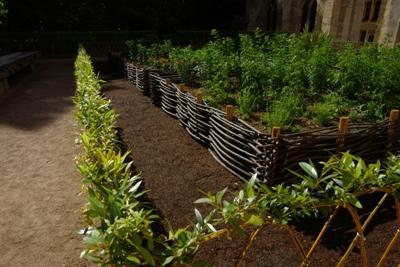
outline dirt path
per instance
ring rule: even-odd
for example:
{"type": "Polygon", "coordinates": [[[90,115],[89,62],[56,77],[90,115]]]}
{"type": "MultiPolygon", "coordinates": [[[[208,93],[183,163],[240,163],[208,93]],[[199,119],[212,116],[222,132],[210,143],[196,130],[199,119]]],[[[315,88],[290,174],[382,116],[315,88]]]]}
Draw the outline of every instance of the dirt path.
{"type": "Polygon", "coordinates": [[[79,211],[85,202],[84,197],[80,195],[78,174],[74,165],[73,159],[77,152],[74,142],[75,130],[72,112],[73,105],[71,99],[75,89],[73,73],[73,60],[68,60],[40,60],[34,73],[23,72],[11,78],[9,83],[14,92],[0,103],[0,246],[0,266],[90,266],[86,260],[80,260],[79,255],[83,247],[82,238],[75,233],[83,227],[79,211]]]}

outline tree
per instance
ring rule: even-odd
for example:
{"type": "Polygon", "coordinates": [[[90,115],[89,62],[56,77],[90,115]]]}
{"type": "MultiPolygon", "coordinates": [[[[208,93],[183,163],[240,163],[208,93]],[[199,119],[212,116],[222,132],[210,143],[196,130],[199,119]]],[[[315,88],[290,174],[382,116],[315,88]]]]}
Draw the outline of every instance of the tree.
{"type": "MultiPolygon", "coordinates": [[[[85,0],[78,1],[74,0],[0,0],[8,10],[7,18],[1,28],[6,31],[28,32],[33,31],[69,31],[128,30],[158,30],[161,34],[174,32],[178,30],[196,30],[229,29],[235,16],[244,16],[246,9],[245,0],[205,0],[201,1],[193,0],[85,0]]],[[[2,8],[0,3],[0,13],[2,8]]]]}
{"type": "Polygon", "coordinates": [[[3,0],[0,0],[0,24],[2,24],[2,20],[1,19],[6,17],[8,12],[7,8],[6,10],[4,6],[3,0]]]}

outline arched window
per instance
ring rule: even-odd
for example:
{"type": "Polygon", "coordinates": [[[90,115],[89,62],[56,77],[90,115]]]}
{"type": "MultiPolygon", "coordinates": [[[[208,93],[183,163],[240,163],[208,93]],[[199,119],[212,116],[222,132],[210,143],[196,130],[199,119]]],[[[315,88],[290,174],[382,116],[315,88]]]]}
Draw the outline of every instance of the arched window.
{"type": "Polygon", "coordinates": [[[277,20],[277,4],[276,0],[272,0],[269,4],[267,8],[267,17],[266,30],[269,31],[274,31],[276,30],[277,20]]]}
{"type": "Polygon", "coordinates": [[[365,4],[363,20],[361,21],[366,22],[368,21],[375,22],[378,20],[381,4],[382,1],[380,0],[372,0],[370,1],[366,1],[365,4]]]}
{"type": "Polygon", "coordinates": [[[307,30],[310,32],[314,31],[315,26],[317,11],[317,1],[315,0],[305,0],[302,7],[301,26],[301,30],[304,30],[307,26],[307,30]]]}

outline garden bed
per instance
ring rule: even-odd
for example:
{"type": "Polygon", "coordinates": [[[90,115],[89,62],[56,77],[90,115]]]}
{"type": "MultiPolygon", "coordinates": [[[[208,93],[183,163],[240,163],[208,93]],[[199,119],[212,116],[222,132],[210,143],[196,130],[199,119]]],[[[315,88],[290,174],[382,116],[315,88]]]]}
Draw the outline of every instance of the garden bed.
{"type": "MultiPolygon", "coordinates": [[[[121,114],[117,122],[121,138],[127,149],[132,150],[132,158],[137,171],[142,173],[146,189],[151,190],[147,195],[162,218],[167,218],[175,228],[188,226],[188,220],[195,221],[194,201],[202,196],[197,189],[214,193],[226,187],[233,191],[237,191],[243,186],[241,181],[221,167],[210,155],[207,150],[191,139],[177,121],[152,104],[151,99],[145,96],[126,79],[108,70],[103,62],[94,66],[101,70],[101,78],[108,81],[103,87],[106,97],[111,99],[117,113],[121,114]]],[[[300,266],[301,261],[293,242],[285,231],[276,226],[268,226],[256,240],[242,266],[300,266]]],[[[340,212],[331,226],[311,259],[311,266],[335,266],[356,234],[349,213],[340,212]]],[[[375,266],[397,229],[396,218],[393,201],[388,199],[366,232],[366,236],[369,266],[375,266]]],[[[208,260],[216,266],[233,266],[245,242],[234,233],[229,238],[225,237],[212,241],[202,246],[198,258],[208,260]]],[[[308,249],[323,225],[324,221],[312,219],[289,225],[295,231],[304,246],[308,249]]],[[[399,264],[400,244],[398,240],[382,266],[395,266],[399,264]]],[[[380,195],[376,193],[360,199],[366,208],[359,213],[368,214],[368,207],[374,207],[380,195]]],[[[361,256],[356,247],[345,266],[361,266],[361,256]]],[[[195,206],[206,215],[207,208],[200,205],[195,206]]],[[[158,230],[162,232],[167,228],[164,221],[158,230]]]]}

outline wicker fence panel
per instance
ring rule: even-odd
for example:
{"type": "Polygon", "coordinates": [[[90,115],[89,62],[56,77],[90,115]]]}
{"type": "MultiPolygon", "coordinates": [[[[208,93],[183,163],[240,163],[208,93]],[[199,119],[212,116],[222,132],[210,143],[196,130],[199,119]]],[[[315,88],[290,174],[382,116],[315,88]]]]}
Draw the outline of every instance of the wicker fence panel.
{"type": "Polygon", "coordinates": [[[362,158],[368,163],[374,162],[378,159],[385,159],[390,152],[394,153],[400,150],[400,124],[399,120],[370,124],[357,124],[349,125],[345,133],[339,133],[338,127],[327,127],[305,132],[293,134],[284,134],[274,137],[266,133],[261,133],[246,123],[237,118],[230,121],[226,119],[226,113],[203,103],[198,103],[195,97],[181,90],[180,79],[175,73],[158,70],[148,70],[133,66],[130,62],[125,62],[124,72],[126,77],[145,94],[152,98],[152,102],[173,117],[177,119],[193,138],[208,148],[215,159],[226,168],[241,179],[247,180],[255,173],[261,182],[271,185],[282,183],[292,183],[299,180],[290,170],[302,173],[299,162],[307,162],[311,160],[320,170],[324,166],[318,163],[328,160],[331,156],[347,151],[362,158]]]}

